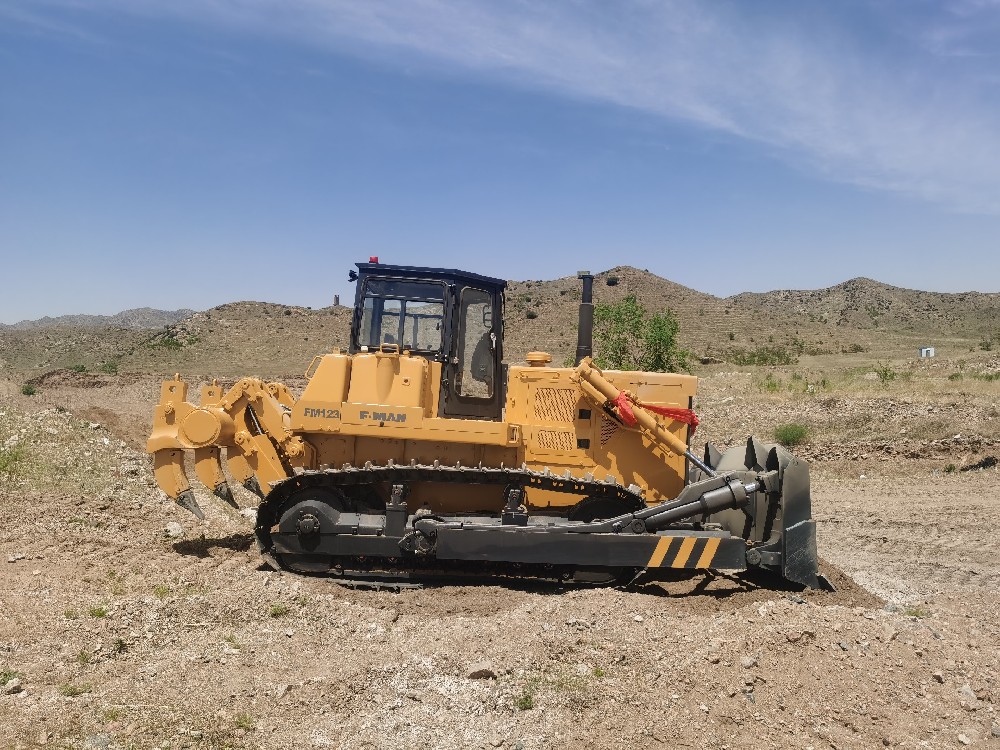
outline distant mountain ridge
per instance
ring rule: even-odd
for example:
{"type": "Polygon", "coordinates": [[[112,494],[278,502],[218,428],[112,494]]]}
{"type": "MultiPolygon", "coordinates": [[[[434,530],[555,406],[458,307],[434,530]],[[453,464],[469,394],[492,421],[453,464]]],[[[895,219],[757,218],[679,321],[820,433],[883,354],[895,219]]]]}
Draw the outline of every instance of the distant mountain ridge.
{"type": "Polygon", "coordinates": [[[126,310],[113,315],[67,315],[55,317],[46,316],[36,320],[25,320],[10,325],[0,324],[0,328],[16,330],[24,330],[40,328],[67,327],[92,328],[107,327],[115,327],[135,330],[154,329],[172,325],[192,315],[195,311],[188,309],[168,311],[144,307],[126,310]]]}

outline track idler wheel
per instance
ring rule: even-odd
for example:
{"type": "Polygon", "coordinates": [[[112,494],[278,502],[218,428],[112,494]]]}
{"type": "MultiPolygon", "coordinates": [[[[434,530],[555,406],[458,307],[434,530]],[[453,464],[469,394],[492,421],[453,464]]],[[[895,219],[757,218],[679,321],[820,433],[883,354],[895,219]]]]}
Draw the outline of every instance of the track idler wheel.
{"type": "Polygon", "coordinates": [[[324,528],[330,529],[337,524],[341,513],[349,510],[351,503],[339,490],[331,488],[307,487],[294,492],[286,500],[277,522],[277,531],[281,536],[285,547],[292,545],[296,548],[294,552],[284,552],[274,556],[281,567],[304,573],[328,573],[334,566],[330,556],[315,553],[321,542],[324,528]]]}

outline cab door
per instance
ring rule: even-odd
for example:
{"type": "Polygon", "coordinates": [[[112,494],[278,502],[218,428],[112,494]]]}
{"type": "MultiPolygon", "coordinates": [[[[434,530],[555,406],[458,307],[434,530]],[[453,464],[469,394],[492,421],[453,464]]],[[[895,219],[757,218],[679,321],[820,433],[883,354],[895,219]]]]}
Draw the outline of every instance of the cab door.
{"type": "Polygon", "coordinates": [[[492,290],[466,286],[457,290],[454,334],[451,338],[451,348],[443,369],[441,396],[442,417],[466,417],[499,420],[501,416],[502,398],[501,358],[502,320],[498,297],[492,290]]]}

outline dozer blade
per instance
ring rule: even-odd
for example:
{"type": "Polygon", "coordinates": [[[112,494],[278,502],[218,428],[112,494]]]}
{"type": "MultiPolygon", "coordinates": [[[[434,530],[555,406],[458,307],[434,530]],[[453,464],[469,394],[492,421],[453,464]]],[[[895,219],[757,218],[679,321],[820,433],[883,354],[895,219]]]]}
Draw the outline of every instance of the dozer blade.
{"type": "Polygon", "coordinates": [[[236,503],[221,466],[221,449],[217,446],[208,446],[194,449],[196,473],[200,481],[218,497],[238,511],[240,506],[236,503]]]}
{"type": "MultiPolygon", "coordinates": [[[[745,466],[751,470],[762,470],[768,462],[769,456],[774,447],[761,442],[752,436],[747,439],[745,466]]],[[[786,464],[788,459],[785,459],[786,464]]]]}
{"type": "Polygon", "coordinates": [[[749,566],[766,569],[779,574],[788,580],[811,588],[824,587],[829,584],[819,575],[816,536],[816,523],[811,514],[811,498],[808,465],[780,445],[765,443],[751,436],[745,446],[735,446],[720,455],[715,449],[705,452],[712,461],[712,467],[719,473],[768,470],[777,473],[778,481],[771,491],[757,493],[752,503],[740,512],[724,511],[711,520],[721,523],[733,533],[742,535],[751,544],[746,554],[749,566]]]}
{"type": "Polygon", "coordinates": [[[766,460],[767,468],[780,470],[781,476],[781,573],[784,578],[813,588],[830,586],[825,579],[819,576],[816,534],[816,523],[811,514],[811,498],[809,477],[807,464],[782,447],[772,445],[766,460]]]}
{"type": "Polygon", "coordinates": [[[154,475],[159,487],[181,507],[192,513],[201,520],[205,518],[204,514],[193,494],[184,467],[184,454],[182,450],[167,449],[154,452],[154,475]]]}

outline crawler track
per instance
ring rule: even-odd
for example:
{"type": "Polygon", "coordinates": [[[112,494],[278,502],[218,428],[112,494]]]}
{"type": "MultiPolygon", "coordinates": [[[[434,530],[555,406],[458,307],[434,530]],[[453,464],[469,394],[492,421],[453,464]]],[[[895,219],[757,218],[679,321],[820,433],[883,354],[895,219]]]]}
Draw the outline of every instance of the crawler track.
{"type": "MultiPolygon", "coordinates": [[[[316,502],[316,491],[325,492],[340,505],[336,510],[367,514],[364,518],[384,517],[385,509],[368,507],[350,498],[364,488],[380,484],[403,485],[432,482],[466,484],[472,492],[479,485],[499,485],[511,490],[542,489],[609,501],[621,514],[640,509],[645,505],[637,491],[610,480],[596,480],[591,474],[582,477],[527,469],[431,465],[369,465],[362,467],[345,466],[341,468],[302,472],[274,486],[259,507],[255,535],[262,555],[274,568],[351,579],[357,582],[464,581],[507,579],[547,581],[585,585],[611,585],[635,575],[635,569],[555,565],[519,564],[484,561],[472,564],[464,562],[460,570],[437,559],[402,553],[395,557],[353,556],[325,556],[322,563],[303,546],[297,553],[277,552],[272,542],[272,531],[288,511],[301,502],[305,492],[316,502]]],[[[552,522],[564,521],[564,516],[556,516],[550,517],[552,522]]]]}

